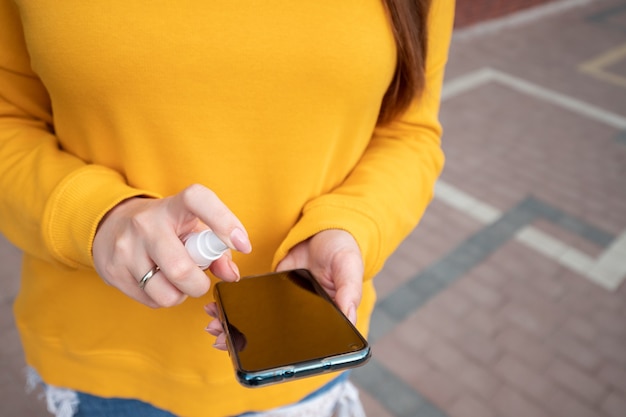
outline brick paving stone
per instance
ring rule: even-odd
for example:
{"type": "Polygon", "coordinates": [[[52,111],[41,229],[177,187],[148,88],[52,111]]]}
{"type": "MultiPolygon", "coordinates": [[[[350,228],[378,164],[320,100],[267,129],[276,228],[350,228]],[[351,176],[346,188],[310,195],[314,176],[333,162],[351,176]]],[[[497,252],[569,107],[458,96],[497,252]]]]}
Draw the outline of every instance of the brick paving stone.
{"type": "Polygon", "coordinates": [[[438,233],[448,238],[453,241],[461,241],[482,228],[483,224],[461,212],[457,210],[446,207],[445,210],[439,210],[437,214],[445,217],[445,226],[438,228],[438,233]]]}
{"type": "Polygon", "coordinates": [[[463,395],[455,400],[446,411],[450,417],[496,417],[495,412],[487,405],[484,402],[472,397],[468,395],[463,395]]]}
{"type": "Polygon", "coordinates": [[[553,223],[543,219],[540,219],[533,222],[532,226],[544,232],[566,244],[570,247],[578,250],[594,258],[601,254],[604,248],[599,245],[598,244],[566,230],[553,223]]]}
{"type": "Polygon", "coordinates": [[[505,299],[500,292],[491,288],[490,286],[482,284],[478,281],[469,278],[460,280],[455,284],[453,286],[454,289],[463,294],[464,294],[476,304],[488,310],[496,310],[504,303],[505,299]]]}
{"type": "Polygon", "coordinates": [[[587,317],[573,316],[569,316],[566,320],[563,327],[563,331],[567,332],[572,335],[586,342],[594,342],[599,332],[597,328],[591,322],[587,317]]]}
{"type": "MultiPolygon", "coordinates": [[[[508,250],[514,253],[517,260],[513,265],[509,265],[508,268],[515,269],[516,279],[511,280],[503,291],[503,295],[507,295],[516,298],[521,298],[526,295],[528,296],[527,300],[539,299],[549,303],[560,299],[566,294],[568,287],[566,282],[559,278],[558,273],[561,267],[555,262],[529,248],[524,247],[520,244],[516,242],[511,242],[502,250],[508,250]],[[522,257],[518,255],[522,253],[527,256],[522,257]]],[[[498,262],[503,263],[510,259],[510,257],[505,258],[502,254],[502,260],[498,262]]],[[[500,252],[495,256],[499,257],[500,252]]]]}
{"type": "Polygon", "coordinates": [[[512,302],[504,307],[502,310],[503,315],[508,319],[511,325],[518,326],[526,331],[539,337],[544,338],[551,334],[555,330],[556,324],[554,318],[544,317],[531,308],[530,306],[521,304],[518,302],[512,302]]]}
{"type": "Polygon", "coordinates": [[[542,340],[535,335],[518,328],[511,326],[498,333],[494,341],[501,346],[510,354],[518,358],[524,363],[536,369],[544,369],[554,358],[553,350],[547,349],[542,340]]]}
{"type": "Polygon", "coordinates": [[[603,401],[601,409],[610,417],[626,417],[626,397],[619,395],[615,393],[612,393],[603,401]]]}
{"type": "Polygon", "coordinates": [[[452,286],[444,292],[440,294],[430,302],[431,308],[437,307],[445,311],[455,318],[461,318],[467,316],[474,308],[474,304],[471,299],[466,296],[463,292],[459,291],[457,286],[452,286]]]}
{"type": "Polygon", "coordinates": [[[424,402],[419,405],[415,411],[415,413],[410,415],[411,416],[416,415],[422,417],[448,417],[441,409],[429,402],[424,402]]]}
{"type": "Polygon", "coordinates": [[[468,331],[475,332],[487,337],[493,337],[501,331],[504,326],[503,320],[499,319],[498,314],[491,313],[493,312],[475,309],[464,317],[463,322],[467,326],[468,331]]]}
{"type": "Polygon", "coordinates": [[[551,280],[546,277],[537,278],[529,276],[515,281],[502,290],[503,294],[511,300],[510,304],[512,304],[524,309],[531,311],[533,315],[541,317],[547,327],[553,328],[563,323],[568,318],[568,313],[559,307],[559,301],[565,296],[566,290],[562,296],[554,298],[550,295],[546,295],[541,288],[541,284],[533,285],[533,283],[540,279],[551,280]]]}
{"type": "Polygon", "coordinates": [[[464,389],[456,382],[454,378],[441,371],[434,369],[429,369],[413,381],[412,386],[422,394],[426,398],[441,409],[448,409],[461,394],[464,389]]]}
{"type": "Polygon", "coordinates": [[[3,265],[0,269],[0,302],[9,302],[14,298],[18,291],[19,285],[19,274],[21,253],[16,247],[12,245],[0,233],[0,265],[3,265]]]}
{"type": "Polygon", "coordinates": [[[609,336],[603,336],[596,339],[595,346],[601,354],[605,355],[609,359],[617,363],[621,366],[626,367],[626,355],[625,342],[617,340],[609,336]]]}
{"type": "Polygon", "coordinates": [[[544,402],[550,395],[554,388],[554,383],[548,379],[540,372],[535,369],[529,367],[511,355],[504,355],[494,367],[495,372],[499,375],[501,379],[507,382],[510,386],[514,387],[538,402],[544,402]]]}
{"type": "Polygon", "coordinates": [[[506,289],[512,284],[518,283],[522,279],[526,279],[533,276],[554,276],[559,270],[558,266],[555,266],[553,261],[548,260],[542,256],[538,256],[537,252],[513,240],[510,240],[502,245],[498,250],[489,257],[488,261],[496,267],[507,279],[506,289]]]}
{"type": "Polygon", "coordinates": [[[446,310],[439,308],[435,296],[435,300],[432,300],[425,305],[414,314],[414,319],[432,331],[433,333],[451,341],[458,341],[465,333],[459,320],[446,310]]]}
{"type": "Polygon", "coordinates": [[[604,365],[599,371],[597,375],[598,379],[608,385],[615,390],[621,392],[622,395],[626,396],[626,367],[609,361],[605,361],[604,365]]]}
{"type": "Polygon", "coordinates": [[[552,417],[600,417],[601,412],[598,408],[590,406],[575,396],[561,389],[553,389],[551,393],[550,398],[543,403],[550,413],[552,417]]]}
{"type": "Polygon", "coordinates": [[[364,410],[367,416],[376,417],[395,417],[386,409],[375,399],[364,390],[359,390],[359,396],[363,405],[364,410]]]}
{"type": "Polygon", "coordinates": [[[556,382],[576,395],[583,400],[593,405],[598,403],[607,393],[608,389],[591,375],[579,369],[563,360],[556,359],[547,369],[546,374],[556,382]]]}
{"type": "Polygon", "coordinates": [[[25,392],[25,381],[23,376],[2,371],[0,375],[0,402],[2,405],[2,410],[0,413],[3,416],[36,417],[49,416],[46,410],[45,401],[39,397],[37,391],[27,394],[25,392]]]}
{"type": "Polygon", "coordinates": [[[412,239],[416,239],[412,246],[419,250],[411,254],[411,256],[417,256],[421,253],[427,254],[430,261],[441,258],[443,256],[460,242],[470,235],[481,228],[481,224],[460,213],[456,210],[435,199],[431,204],[420,223],[412,235],[412,239]]]}
{"type": "Polygon", "coordinates": [[[456,324],[451,318],[447,318],[445,314],[438,317],[441,321],[433,321],[428,319],[428,313],[432,311],[434,314],[438,313],[427,306],[417,311],[408,317],[404,322],[400,324],[394,329],[393,334],[398,340],[417,351],[423,351],[429,345],[430,341],[442,335],[449,334],[455,334],[457,330],[449,333],[446,331],[441,332],[442,329],[447,328],[447,324],[456,326],[456,324]],[[438,326],[443,322],[444,326],[438,326]]]}
{"type": "Polygon", "coordinates": [[[357,368],[352,372],[351,377],[360,388],[374,396],[390,413],[399,417],[412,416],[425,404],[424,400],[415,390],[408,386],[401,380],[377,361],[374,357],[366,366],[357,368]]]}
{"type": "MultiPolygon", "coordinates": [[[[564,311],[568,311],[571,315],[575,315],[579,317],[590,317],[593,311],[595,311],[596,305],[596,301],[594,300],[593,291],[576,291],[574,288],[575,282],[569,283],[568,291],[558,302],[558,308],[564,311]]],[[[584,278],[576,277],[576,280],[587,281],[584,278]]],[[[584,285],[594,285],[585,281],[584,285]]]]}
{"type": "Polygon", "coordinates": [[[584,371],[592,373],[598,370],[601,364],[605,362],[605,358],[595,349],[593,345],[579,340],[562,331],[558,331],[549,337],[548,343],[551,348],[580,368],[584,371]]]}
{"type": "Polygon", "coordinates": [[[503,385],[493,398],[492,405],[496,411],[498,416],[503,417],[527,417],[531,416],[536,417],[547,417],[551,415],[541,407],[528,399],[515,390],[505,385],[503,385]]]}
{"type": "Polygon", "coordinates": [[[462,339],[458,339],[459,347],[463,352],[466,355],[481,364],[486,365],[491,365],[495,363],[503,353],[503,350],[498,346],[492,343],[491,339],[473,333],[467,332],[462,339]]]}
{"type": "Polygon", "coordinates": [[[466,363],[468,358],[464,356],[462,347],[443,341],[433,336],[422,353],[422,357],[429,361],[435,368],[451,375],[455,375],[459,370],[466,363]]]}
{"type": "Polygon", "coordinates": [[[469,26],[476,23],[495,18],[505,16],[516,11],[522,10],[526,8],[547,3],[554,0],[470,0],[458,0],[457,4],[455,20],[455,27],[459,28],[469,26]]]}
{"type": "Polygon", "coordinates": [[[534,294],[548,302],[558,301],[560,299],[567,293],[567,284],[556,278],[554,276],[537,274],[529,274],[524,284],[530,286],[536,290],[534,294]]]}
{"type": "Polygon", "coordinates": [[[477,397],[487,401],[491,400],[502,384],[502,380],[493,372],[491,368],[480,366],[471,361],[466,361],[455,374],[455,379],[477,397]]]}
{"type": "Polygon", "coordinates": [[[491,262],[485,262],[475,267],[468,275],[472,279],[478,281],[495,289],[501,288],[509,283],[510,279],[505,272],[491,262]]]}
{"type": "Polygon", "coordinates": [[[0,339],[0,358],[13,368],[21,367],[25,366],[22,356],[22,351],[19,339],[19,335],[15,327],[11,326],[12,327],[0,327],[0,331],[2,335],[0,339]]]}
{"type": "Polygon", "coordinates": [[[408,345],[404,339],[398,337],[399,333],[397,331],[391,333],[377,342],[372,348],[373,354],[379,361],[383,365],[409,384],[413,384],[415,379],[426,373],[432,367],[422,356],[422,350],[408,345]]]}
{"type": "Polygon", "coordinates": [[[391,294],[415,275],[416,266],[414,261],[398,253],[394,253],[387,261],[381,271],[377,276],[374,282],[378,297],[381,299],[391,294]]]}
{"type": "Polygon", "coordinates": [[[622,339],[626,340],[626,316],[621,315],[617,315],[611,312],[604,310],[597,310],[592,314],[591,318],[596,326],[605,331],[616,338],[622,339]]]}

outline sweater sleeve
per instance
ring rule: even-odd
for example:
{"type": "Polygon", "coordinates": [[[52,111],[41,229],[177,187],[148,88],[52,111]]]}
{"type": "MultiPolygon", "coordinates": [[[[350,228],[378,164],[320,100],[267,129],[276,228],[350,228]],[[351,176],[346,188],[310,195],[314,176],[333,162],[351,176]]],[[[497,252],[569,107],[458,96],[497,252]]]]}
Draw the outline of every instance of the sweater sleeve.
{"type": "Polygon", "coordinates": [[[0,231],[14,244],[28,254],[73,267],[92,267],[91,246],[98,223],[108,210],[124,199],[138,195],[150,195],[150,193],[129,187],[120,173],[105,167],[88,164],[63,150],[54,132],[54,121],[49,97],[43,84],[32,70],[18,10],[11,0],[0,0],[0,90],[0,231]]]}
{"type": "Polygon", "coordinates": [[[334,228],[346,230],[354,236],[362,252],[365,264],[365,280],[373,277],[382,267],[387,258],[418,223],[432,197],[434,184],[443,167],[444,157],[440,146],[442,130],[438,117],[441,91],[452,31],[454,8],[454,1],[437,1],[432,3],[429,19],[429,45],[427,59],[425,91],[414,102],[405,114],[388,124],[376,128],[367,149],[355,168],[342,184],[330,193],[320,196],[307,203],[298,222],[292,229],[277,251],[274,260],[274,266],[286,255],[290,248],[323,230],[334,228]]]}

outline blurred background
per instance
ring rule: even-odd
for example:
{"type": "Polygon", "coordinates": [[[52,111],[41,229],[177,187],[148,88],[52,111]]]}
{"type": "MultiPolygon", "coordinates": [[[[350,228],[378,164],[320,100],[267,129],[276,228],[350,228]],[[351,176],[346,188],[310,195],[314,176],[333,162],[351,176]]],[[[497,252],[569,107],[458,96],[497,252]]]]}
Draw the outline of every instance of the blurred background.
{"type": "MultiPolygon", "coordinates": [[[[443,146],[448,159],[434,199],[421,224],[396,251],[376,280],[379,297],[372,324],[373,357],[369,364],[351,373],[370,417],[534,417],[553,416],[626,417],[626,173],[626,0],[458,0],[455,29],[442,100],[443,146]]],[[[23,359],[10,308],[18,287],[19,252],[0,237],[0,416],[45,416],[45,406],[36,394],[24,393],[23,359]]]]}

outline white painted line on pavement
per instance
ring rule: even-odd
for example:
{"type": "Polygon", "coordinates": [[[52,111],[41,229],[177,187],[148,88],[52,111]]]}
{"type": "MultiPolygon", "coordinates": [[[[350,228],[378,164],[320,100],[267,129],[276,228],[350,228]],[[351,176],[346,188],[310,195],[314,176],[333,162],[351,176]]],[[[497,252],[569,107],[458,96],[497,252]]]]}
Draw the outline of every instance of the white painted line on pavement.
{"type": "Polygon", "coordinates": [[[626,231],[625,231],[612,242],[608,249],[601,254],[589,274],[590,278],[607,288],[614,290],[619,287],[626,277],[626,231]]]}
{"type": "Polygon", "coordinates": [[[445,82],[445,83],[442,89],[441,97],[441,101],[444,101],[450,98],[452,98],[481,86],[494,80],[493,71],[489,68],[484,68],[466,74],[445,82]]]}
{"type": "MultiPolygon", "coordinates": [[[[582,275],[606,289],[612,291],[618,288],[626,278],[626,230],[596,259],[595,259],[536,228],[529,226],[519,231],[515,236],[516,240],[554,260],[560,264],[582,275]]],[[[626,130],[626,117],[608,111],[563,94],[492,68],[486,67],[445,82],[442,92],[442,102],[493,82],[500,83],[514,90],[571,111],[580,115],[608,125],[620,130],[626,130]]],[[[491,224],[500,218],[503,212],[440,180],[435,186],[435,197],[480,222],[486,224],[491,224]]],[[[569,2],[557,2],[563,5],[569,2]]]]}
{"type": "Polygon", "coordinates": [[[492,82],[500,83],[514,90],[571,111],[583,116],[611,126],[619,130],[626,130],[626,117],[611,112],[566,95],[528,81],[494,69],[486,67],[451,80],[444,85],[441,96],[443,101],[447,100],[492,82]]]}
{"type": "Polygon", "coordinates": [[[486,35],[492,34],[505,29],[509,29],[533,22],[552,15],[563,12],[569,9],[589,4],[593,0],[561,0],[533,7],[499,18],[497,18],[462,29],[456,30],[453,35],[454,39],[467,40],[486,35]]]}
{"type": "Polygon", "coordinates": [[[493,80],[502,83],[515,90],[545,101],[557,105],[586,117],[606,124],[620,130],[626,129],[626,117],[616,114],[568,96],[527,81],[499,71],[493,70],[493,80]]]}
{"type": "MultiPolygon", "coordinates": [[[[594,283],[610,291],[616,290],[626,278],[626,230],[596,259],[532,226],[526,226],[516,233],[515,240],[555,261],[561,265],[587,278],[594,283]]],[[[477,199],[440,179],[435,186],[435,198],[456,209],[483,224],[490,224],[498,220],[502,215],[501,211],[477,199]]]]}

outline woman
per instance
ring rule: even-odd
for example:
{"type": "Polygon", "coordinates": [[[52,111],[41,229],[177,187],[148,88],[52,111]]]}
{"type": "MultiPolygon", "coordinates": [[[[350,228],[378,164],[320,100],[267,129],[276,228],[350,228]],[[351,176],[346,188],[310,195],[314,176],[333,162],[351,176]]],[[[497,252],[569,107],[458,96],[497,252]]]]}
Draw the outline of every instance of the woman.
{"type": "Polygon", "coordinates": [[[452,25],[453,1],[416,0],[279,2],[111,1],[107,3],[0,0],[0,221],[0,231],[24,252],[22,286],[14,307],[27,362],[54,393],[66,393],[77,415],[124,415],[226,416],[252,412],[288,412],[299,416],[319,398],[325,404],[339,400],[348,383],[330,374],[251,391],[236,384],[227,354],[210,346],[223,344],[220,325],[213,321],[207,329],[217,341],[201,330],[207,325],[203,307],[212,313],[209,275],[195,265],[181,243],[190,232],[211,228],[232,250],[209,267],[213,277],[233,281],[244,275],[296,268],[309,268],[349,318],[366,334],[375,299],[372,279],[388,257],[418,221],[432,195],[432,187],[442,167],[438,103],[452,25]]]}

